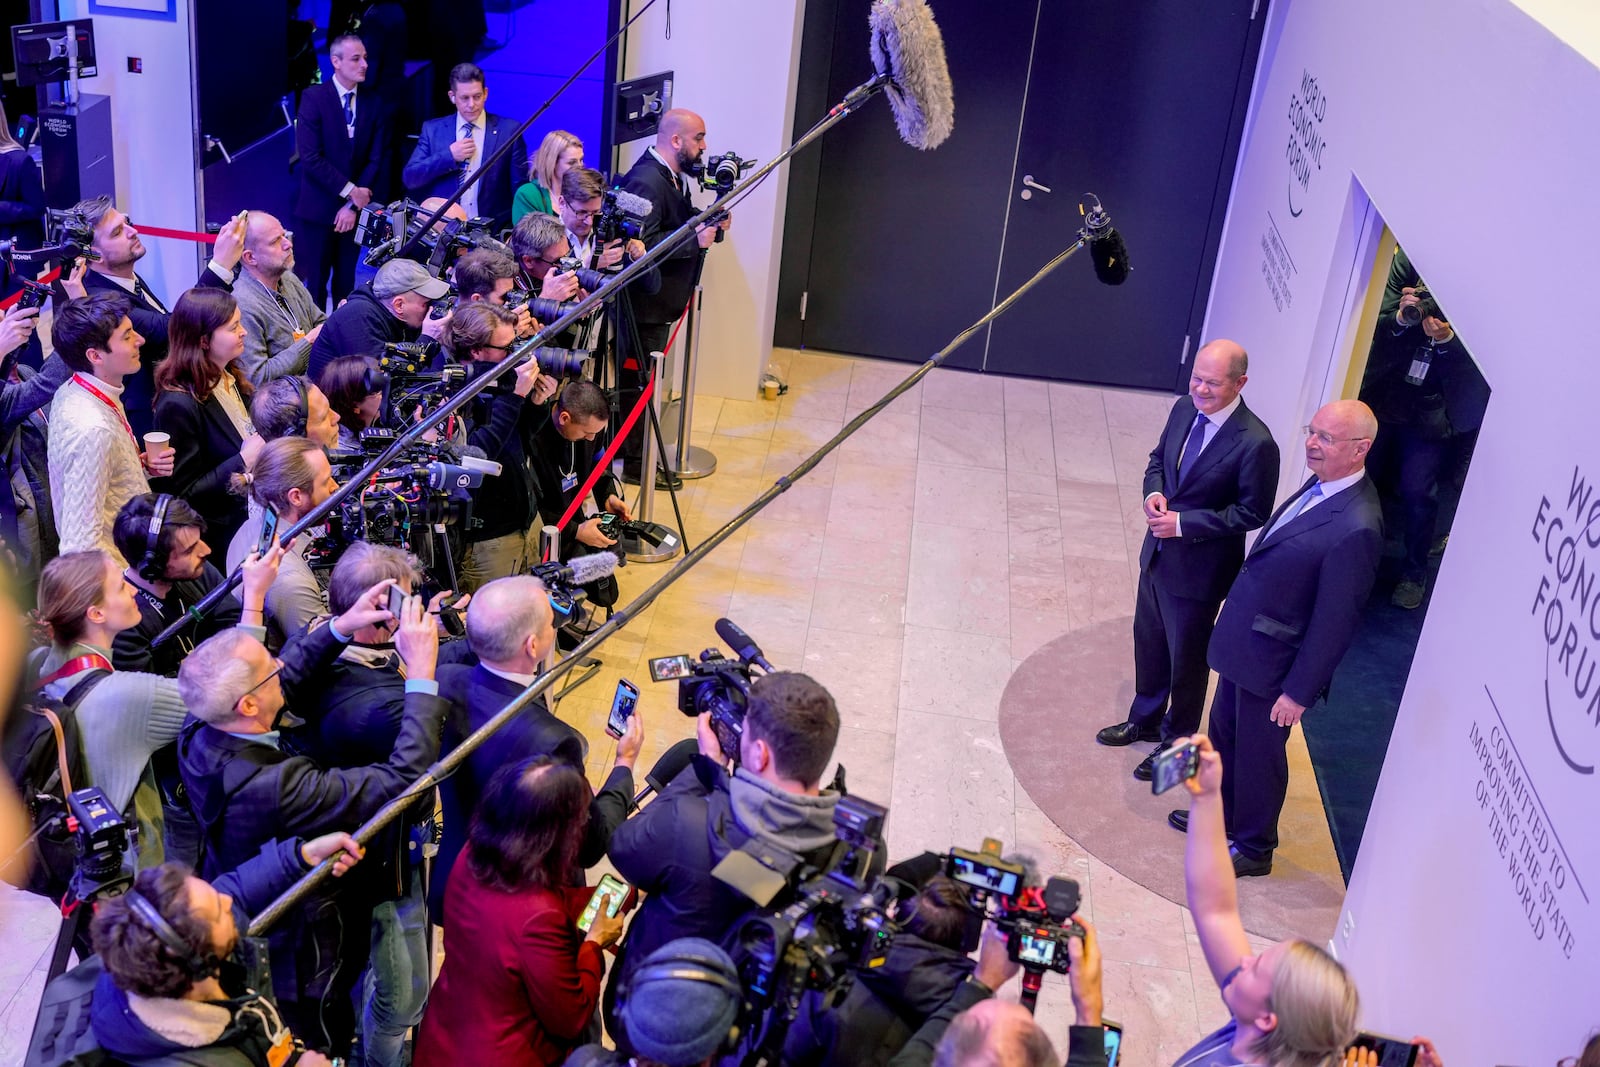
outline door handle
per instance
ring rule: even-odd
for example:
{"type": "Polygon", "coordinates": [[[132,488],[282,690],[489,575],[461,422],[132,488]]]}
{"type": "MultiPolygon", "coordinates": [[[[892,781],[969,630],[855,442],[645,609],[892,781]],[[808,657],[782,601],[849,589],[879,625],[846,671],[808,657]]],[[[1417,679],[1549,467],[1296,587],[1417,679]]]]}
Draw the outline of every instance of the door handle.
{"type": "Polygon", "coordinates": [[[1024,200],[1031,199],[1035,190],[1048,194],[1052,192],[1052,189],[1036,182],[1031,174],[1023,176],[1022,182],[1025,188],[1019,194],[1020,198],[1024,200]]]}

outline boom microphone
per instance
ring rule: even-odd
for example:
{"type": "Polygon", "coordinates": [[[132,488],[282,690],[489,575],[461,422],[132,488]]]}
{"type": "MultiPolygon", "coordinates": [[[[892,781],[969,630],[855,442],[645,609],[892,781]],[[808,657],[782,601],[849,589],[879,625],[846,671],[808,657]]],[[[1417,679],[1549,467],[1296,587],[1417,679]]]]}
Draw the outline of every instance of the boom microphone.
{"type": "Polygon", "coordinates": [[[769,662],[764,659],[761,650],[750,636],[728,618],[719,618],[714,625],[718,635],[735,653],[740,659],[760,667],[769,673],[775,670],[769,662]]]}
{"type": "Polygon", "coordinates": [[[905,143],[920,150],[935,149],[948,138],[953,128],[953,94],[942,36],[924,0],[874,0],[869,13],[870,51],[875,71],[890,80],[887,92],[899,134],[905,143]]]}
{"type": "Polygon", "coordinates": [[[582,586],[612,575],[619,565],[619,557],[612,551],[602,551],[587,555],[576,556],[566,561],[541,564],[533,569],[534,576],[549,584],[553,582],[568,585],[582,586]]]}
{"type": "Polygon", "coordinates": [[[644,197],[620,188],[615,188],[609,191],[618,209],[627,214],[635,216],[648,216],[653,209],[652,202],[644,197]]]}
{"type": "Polygon", "coordinates": [[[1120,234],[1113,226],[1098,197],[1092,193],[1085,193],[1079,210],[1085,215],[1083,232],[1089,239],[1089,250],[1097,278],[1104,284],[1121,285],[1127,280],[1130,270],[1126,246],[1120,234]]]}
{"type": "Polygon", "coordinates": [[[675,743],[657,760],[645,778],[645,786],[632,798],[631,805],[635,809],[653,792],[660,793],[682,772],[689,766],[699,751],[697,739],[689,738],[675,743]]]}

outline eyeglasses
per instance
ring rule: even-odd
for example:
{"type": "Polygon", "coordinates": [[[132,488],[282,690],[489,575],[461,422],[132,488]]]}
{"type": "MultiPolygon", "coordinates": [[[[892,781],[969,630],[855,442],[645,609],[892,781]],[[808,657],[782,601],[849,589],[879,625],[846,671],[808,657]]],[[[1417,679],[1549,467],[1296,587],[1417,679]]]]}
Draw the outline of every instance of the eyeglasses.
{"type": "Polygon", "coordinates": [[[1330,446],[1336,443],[1359,441],[1369,439],[1363,436],[1343,437],[1336,437],[1324,431],[1309,425],[1302,427],[1303,435],[1314,437],[1321,445],[1330,446]]]}
{"type": "Polygon", "coordinates": [[[274,658],[274,669],[242,694],[235,703],[235,706],[246,697],[252,694],[280,674],[284,666],[281,659],[274,658]]]}
{"type": "Polygon", "coordinates": [[[552,260],[543,255],[535,257],[538,261],[542,262],[551,267],[559,267],[562,256],[552,260]]]}
{"type": "Polygon", "coordinates": [[[480,350],[495,350],[503,352],[509,352],[513,345],[498,345],[485,343],[474,347],[480,350]]]}

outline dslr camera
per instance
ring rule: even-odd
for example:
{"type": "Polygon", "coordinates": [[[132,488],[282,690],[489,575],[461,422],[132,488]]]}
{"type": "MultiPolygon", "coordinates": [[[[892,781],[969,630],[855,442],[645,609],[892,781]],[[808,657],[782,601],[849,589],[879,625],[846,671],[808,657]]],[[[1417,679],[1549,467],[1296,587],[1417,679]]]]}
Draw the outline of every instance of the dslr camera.
{"type": "Polygon", "coordinates": [[[1426,318],[1432,317],[1441,321],[1448,321],[1430,290],[1420,284],[1413,288],[1413,293],[1418,299],[1418,303],[1411,305],[1401,305],[1398,310],[1398,318],[1407,326],[1417,326],[1426,318]]]}
{"type": "Polygon", "coordinates": [[[724,193],[732,189],[743,175],[747,171],[757,165],[753,159],[742,158],[732,151],[705,158],[694,172],[703,190],[724,193]]]}
{"type": "Polygon", "coordinates": [[[606,191],[603,197],[601,213],[595,220],[593,231],[597,244],[602,247],[614,240],[641,239],[645,221],[653,207],[649,200],[624,190],[614,188],[606,191]]]}

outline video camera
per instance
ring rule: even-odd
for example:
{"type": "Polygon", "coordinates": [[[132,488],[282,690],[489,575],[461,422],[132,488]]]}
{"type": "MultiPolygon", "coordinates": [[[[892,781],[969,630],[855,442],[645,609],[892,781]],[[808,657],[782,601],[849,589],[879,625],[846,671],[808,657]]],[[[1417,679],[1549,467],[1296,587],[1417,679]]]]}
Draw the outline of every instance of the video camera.
{"type": "Polygon", "coordinates": [[[946,855],[944,874],[971,890],[971,903],[1006,934],[1009,959],[1021,964],[1027,973],[1023,989],[1037,991],[1039,978],[1046,969],[1066,975],[1070,968],[1068,939],[1084,937],[1083,927],[1071,919],[1080,905],[1080,888],[1074,880],[1051,876],[1043,888],[1026,886],[1027,870],[1023,865],[1003,859],[1000,842],[987,838],[980,852],[953,847],[946,855]]]}
{"type": "Polygon", "coordinates": [[[363,263],[376,268],[391,259],[414,237],[416,242],[411,257],[422,263],[437,277],[443,277],[458,256],[475,249],[487,240],[494,241],[491,232],[494,223],[490,218],[456,219],[441,219],[424,233],[420,225],[432,214],[410,199],[401,199],[386,205],[370,204],[362,210],[357,220],[354,236],[357,244],[366,250],[363,263]]]}
{"type": "Polygon", "coordinates": [[[691,172],[698,180],[703,190],[721,193],[731,190],[747,170],[757,165],[753,159],[742,158],[732,151],[703,159],[691,172]]]}
{"type": "MultiPolygon", "coordinates": [[[[425,556],[431,536],[449,526],[467,527],[470,522],[472,500],[470,491],[481,486],[485,476],[499,473],[499,464],[465,455],[447,442],[418,442],[409,447],[394,463],[375,472],[359,492],[347,497],[330,517],[325,538],[316,546],[313,566],[330,564],[350,544],[358,540],[402,547],[425,556]]],[[[394,441],[394,430],[377,426],[362,432],[362,451],[330,453],[335,480],[346,481],[394,441]]]]}
{"type": "Polygon", "coordinates": [[[96,786],[73,791],[67,798],[67,827],[73,836],[76,860],[70,891],[73,899],[89,903],[123,894],[133,884],[136,832],[113,807],[104,791],[96,786]]]}
{"type": "MultiPolygon", "coordinates": [[[[18,249],[12,241],[0,241],[0,256],[9,272],[17,263],[37,268],[50,264],[65,265],[80,257],[90,261],[100,261],[101,255],[90,247],[93,240],[93,229],[84,213],[70,209],[46,208],[46,244],[36,249],[18,249]]],[[[39,297],[39,303],[28,303],[23,306],[41,307],[44,297],[39,297]]],[[[31,293],[24,300],[34,299],[31,293]]],[[[50,291],[43,289],[46,297],[50,291]]]]}
{"type": "Polygon", "coordinates": [[[693,717],[709,712],[711,724],[723,753],[737,763],[744,722],[756,667],[769,674],[774,670],[763,657],[758,646],[735,624],[726,618],[717,620],[716,627],[719,637],[736,650],[736,658],[728,658],[716,647],[705,649],[696,660],[685,654],[650,660],[652,681],[679,680],[678,707],[683,714],[693,717]]]}
{"type": "Polygon", "coordinates": [[[615,240],[629,240],[642,238],[645,221],[654,207],[648,199],[620,189],[612,188],[604,193],[601,212],[595,219],[593,233],[598,246],[603,246],[615,240]]]}

